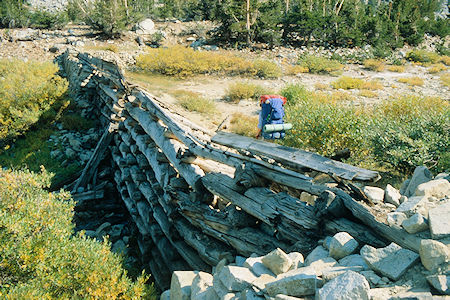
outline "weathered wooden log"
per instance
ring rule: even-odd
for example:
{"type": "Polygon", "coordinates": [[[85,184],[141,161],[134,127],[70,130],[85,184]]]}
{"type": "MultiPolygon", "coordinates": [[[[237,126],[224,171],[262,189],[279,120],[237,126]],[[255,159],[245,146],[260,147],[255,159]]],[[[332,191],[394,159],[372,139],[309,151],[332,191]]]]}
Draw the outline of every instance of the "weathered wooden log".
{"type": "Polygon", "coordinates": [[[330,159],[311,152],[262,141],[226,132],[219,132],[212,138],[212,142],[237,149],[244,150],[256,155],[262,155],[272,159],[296,170],[300,170],[307,168],[329,174],[330,173],[342,178],[350,180],[377,181],[380,177],[378,172],[367,170],[336,161],[330,159]]]}
{"type": "Polygon", "coordinates": [[[326,190],[316,199],[314,206],[314,211],[317,218],[320,218],[328,216],[337,218],[349,216],[351,213],[344,205],[340,197],[335,195],[332,191],[326,190]]]}
{"type": "Polygon", "coordinates": [[[99,190],[88,191],[81,193],[72,194],[72,199],[77,202],[92,202],[90,201],[95,200],[102,199],[104,196],[104,191],[103,189],[99,189],[99,190]]]}

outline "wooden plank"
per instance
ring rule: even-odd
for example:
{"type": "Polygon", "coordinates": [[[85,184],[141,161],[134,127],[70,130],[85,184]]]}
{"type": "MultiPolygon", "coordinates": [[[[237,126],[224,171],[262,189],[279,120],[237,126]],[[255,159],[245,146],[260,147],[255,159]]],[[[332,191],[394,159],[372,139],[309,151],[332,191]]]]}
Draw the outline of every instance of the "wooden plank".
{"type": "Polygon", "coordinates": [[[305,168],[307,168],[328,174],[331,173],[339,177],[349,180],[376,181],[379,177],[378,172],[364,169],[353,166],[324,157],[314,153],[263,141],[250,138],[231,133],[223,132],[218,132],[211,140],[212,142],[236,149],[244,150],[256,155],[261,155],[265,156],[292,168],[300,171],[305,168]]]}

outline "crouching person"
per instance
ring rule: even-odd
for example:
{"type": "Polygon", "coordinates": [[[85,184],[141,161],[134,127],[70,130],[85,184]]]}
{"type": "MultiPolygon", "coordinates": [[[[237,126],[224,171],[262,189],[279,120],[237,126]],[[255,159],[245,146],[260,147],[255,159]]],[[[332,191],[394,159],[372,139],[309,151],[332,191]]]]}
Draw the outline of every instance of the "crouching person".
{"type": "Polygon", "coordinates": [[[261,110],[259,116],[258,128],[258,132],[256,138],[262,137],[265,139],[283,139],[285,136],[285,129],[287,129],[284,123],[283,118],[285,114],[284,107],[286,103],[286,98],[282,96],[278,95],[262,95],[260,101],[261,110]]]}

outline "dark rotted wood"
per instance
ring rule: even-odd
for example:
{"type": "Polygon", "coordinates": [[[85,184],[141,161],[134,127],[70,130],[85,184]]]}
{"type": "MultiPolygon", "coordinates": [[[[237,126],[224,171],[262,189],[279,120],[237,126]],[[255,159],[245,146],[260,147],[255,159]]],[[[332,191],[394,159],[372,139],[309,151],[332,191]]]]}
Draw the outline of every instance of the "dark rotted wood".
{"type": "Polygon", "coordinates": [[[72,198],[74,201],[81,202],[87,202],[93,200],[102,199],[104,196],[104,190],[102,189],[98,190],[88,191],[82,193],[72,194],[72,198]]]}
{"type": "Polygon", "coordinates": [[[267,142],[238,135],[232,133],[218,132],[211,140],[212,142],[237,149],[244,150],[256,155],[263,155],[292,168],[296,170],[300,170],[307,168],[325,173],[330,173],[342,178],[350,180],[377,181],[380,176],[377,172],[364,169],[353,166],[327,158],[311,152],[267,142]]]}
{"type": "Polygon", "coordinates": [[[344,205],[340,197],[335,195],[332,191],[327,190],[322,193],[319,196],[316,200],[314,206],[314,210],[315,214],[318,219],[325,217],[337,218],[344,217],[351,215],[351,213],[344,205]]]}

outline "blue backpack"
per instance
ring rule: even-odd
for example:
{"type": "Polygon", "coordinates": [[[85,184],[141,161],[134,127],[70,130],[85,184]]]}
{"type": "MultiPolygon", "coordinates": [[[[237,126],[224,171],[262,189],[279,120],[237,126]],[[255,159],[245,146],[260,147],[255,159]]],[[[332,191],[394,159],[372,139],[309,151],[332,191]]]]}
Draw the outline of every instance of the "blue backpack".
{"type": "MultiPolygon", "coordinates": [[[[286,98],[282,96],[276,95],[262,95],[261,98],[261,111],[263,124],[262,122],[263,129],[265,124],[283,124],[283,118],[285,114],[284,107],[285,102],[286,104],[286,98]]],[[[284,130],[281,131],[268,133],[263,132],[262,134],[265,139],[275,139],[284,138],[285,134],[284,130]]]]}

